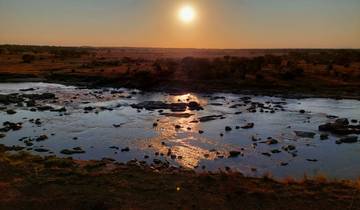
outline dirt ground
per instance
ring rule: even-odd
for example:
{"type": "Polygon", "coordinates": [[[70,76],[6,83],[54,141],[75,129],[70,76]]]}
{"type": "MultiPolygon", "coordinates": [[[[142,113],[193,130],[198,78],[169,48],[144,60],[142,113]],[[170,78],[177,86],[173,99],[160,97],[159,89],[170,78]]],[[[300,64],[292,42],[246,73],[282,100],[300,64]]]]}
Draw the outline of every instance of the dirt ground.
{"type": "Polygon", "coordinates": [[[297,182],[290,179],[275,181],[268,177],[258,178],[248,178],[236,173],[228,172],[212,174],[197,174],[191,171],[186,171],[178,169],[142,165],[136,162],[132,162],[125,164],[120,164],[107,161],[74,161],[70,159],[63,159],[52,157],[42,158],[24,153],[14,155],[8,153],[1,146],[0,159],[0,209],[86,209],[223,209],[240,209],[249,210],[254,209],[293,210],[302,209],[306,210],[315,209],[321,210],[326,209],[360,209],[360,189],[358,183],[342,182],[329,182],[320,177],[313,180],[304,180],[297,182]]]}

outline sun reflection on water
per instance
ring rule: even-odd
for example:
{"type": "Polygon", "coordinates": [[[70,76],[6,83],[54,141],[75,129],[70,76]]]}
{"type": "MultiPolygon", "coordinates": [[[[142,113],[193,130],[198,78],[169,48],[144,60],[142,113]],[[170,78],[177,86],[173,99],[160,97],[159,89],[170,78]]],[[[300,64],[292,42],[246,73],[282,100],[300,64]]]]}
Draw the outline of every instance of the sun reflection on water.
{"type": "MultiPolygon", "coordinates": [[[[158,121],[158,125],[154,128],[157,132],[158,136],[146,140],[146,148],[150,145],[153,150],[169,160],[172,154],[172,160],[184,167],[191,168],[197,167],[202,159],[214,160],[219,155],[215,152],[211,152],[207,149],[200,146],[202,144],[215,144],[210,140],[198,135],[198,133],[201,129],[200,124],[196,122],[198,115],[197,111],[186,110],[185,112],[178,112],[181,113],[189,113],[194,115],[187,117],[182,117],[166,116],[162,115],[158,121]]],[[[187,103],[193,100],[203,106],[208,102],[203,99],[199,99],[196,95],[190,94],[178,95],[172,95],[168,96],[167,101],[170,103],[187,103]]]]}
{"type": "Polygon", "coordinates": [[[171,103],[187,103],[191,101],[197,102],[198,103],[203,106],[207,104],[207,100],[203,99],[201,99],[197,96],[193,94],[189,93],[181,95],[172,95],[168,96],[167,100],[171,103]]]}

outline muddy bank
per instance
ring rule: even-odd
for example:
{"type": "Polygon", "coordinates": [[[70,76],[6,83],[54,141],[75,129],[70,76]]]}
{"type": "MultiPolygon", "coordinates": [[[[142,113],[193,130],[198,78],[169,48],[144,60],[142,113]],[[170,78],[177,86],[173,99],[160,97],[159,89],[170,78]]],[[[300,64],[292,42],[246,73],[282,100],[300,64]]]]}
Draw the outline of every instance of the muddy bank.
{"type": "Polygon", "coordinates": [[[359,91],[353,91],[360,88],[360,85],[318,85],[316,82],[311,84],[307,83],[291,82],[284,84],[279,84],[265,83],[261,81],[210,81],[178,80],[155,78],[151,77],[143,79],[124,77],[120,76],[113,78],[98,76],[89,76],[85,74],[79,75],[66,74],[46,75],[28,75],[11,73],[13,74],[5,74],[0,77],[0,82],[45,82],[76,86],[86,88],[135,88],[143,91],[154,92],[162,92],[174,94],[181,94],[190,92],[197,93],[215,93],[220,92],[224,93],[245,94],[291,98],[323,98],[346,99],[360,99],[360,95],[359,91]]]}
{"type": "Polygon", "coordinates": [[[315,180],[304,180],[300,182],[295,182],[290,179],[279,182],[273,181],[270,177],[258,178],[247,178],[238,173],[229,171],[213,174],[197,174],[190,171],[169,168],[151,167],[144,165],[139,162],[133,161],[123,164],[114,163],[110,160],[94,161],[77,161],[52,157],[43,158],[23,153],[12,155],[6,152],[3,146],[0,146],[0,191],[2,195],[0,199],[0,209],[7,209],[134,209],[251,209],[360,209],[360,192],[354,183],[344,182],[328,182],[323,178],[319,177],[315,180]]]}

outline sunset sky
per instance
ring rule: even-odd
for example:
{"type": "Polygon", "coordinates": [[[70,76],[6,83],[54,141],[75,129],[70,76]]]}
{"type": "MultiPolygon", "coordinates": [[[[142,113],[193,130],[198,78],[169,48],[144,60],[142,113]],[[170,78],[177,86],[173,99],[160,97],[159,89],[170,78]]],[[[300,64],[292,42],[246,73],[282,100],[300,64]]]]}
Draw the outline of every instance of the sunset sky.
{"type": "Polygon", "coordinates": [[[191,0],[186,1],[178,0],[17,0],[0,0],[0,44],[24,44],[92,46],[165,47],[196,48],[360,48],[360,0],[191,0]],[[179,16],[179,12],[185,5],[190,6],[195,12],[194,18],[188,22],[183,22],[179,16]]]}

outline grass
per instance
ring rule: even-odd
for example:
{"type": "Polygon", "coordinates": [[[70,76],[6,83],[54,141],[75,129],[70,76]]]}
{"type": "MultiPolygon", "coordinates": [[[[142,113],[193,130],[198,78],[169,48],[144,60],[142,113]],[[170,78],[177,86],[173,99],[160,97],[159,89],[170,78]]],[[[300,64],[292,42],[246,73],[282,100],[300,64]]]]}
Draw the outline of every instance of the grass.
{"type": "Polygon", "coordinates": [[[206,173],[198,174],[191,171],[168,169],[155,170],[144,165],[111,163],[104,161],[79,161],[54,157],[43,158],[25,153],[8,154],[4,149],[0,148],[0,204],[0,209],[248,209],[350,209],[360,209],[360,190],[359,182],[335,182],[327,181],[321,175],[317,178],[297,181],[290,178],[279,181],[272,180],[270,173],[262,178],[245,177],[238,173],[229,172],[215,173],[206,173]]]}

